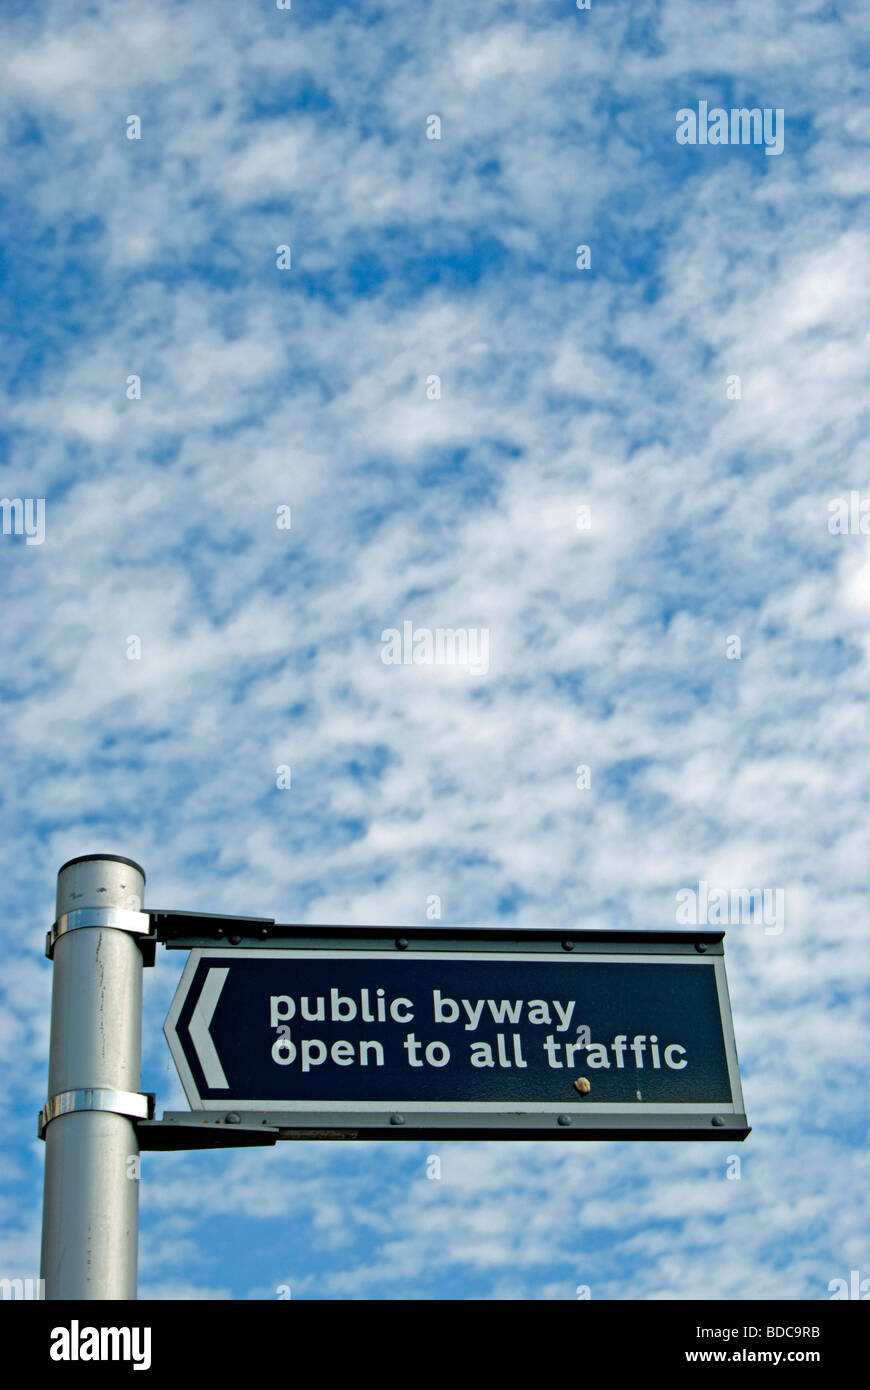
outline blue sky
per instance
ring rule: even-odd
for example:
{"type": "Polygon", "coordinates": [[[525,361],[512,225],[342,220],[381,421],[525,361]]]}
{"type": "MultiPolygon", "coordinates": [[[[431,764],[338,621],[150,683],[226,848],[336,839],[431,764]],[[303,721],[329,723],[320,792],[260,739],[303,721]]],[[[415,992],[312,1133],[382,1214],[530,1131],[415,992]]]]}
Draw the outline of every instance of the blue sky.
{"type": "MultiPolygon", "coordinates": [[[[0,535],[3,914],[0,1037],[6,1076],[0,1206],[0,1273],[31,1278],[38,1269],[42,1152],[34,1127],[45,1094],[51,969],[41,953],[59,865],[77,853],[120,852],[146,867],[150,905],[317,922],[419,924],[437,894],[445,924],[673,928],[677,893],[700,883],[785,890],[785,929],[729,924],[726,955],[751,1133],[739,1181],[727,1180],[725,1146],[707,1144],[441,1145],[442,1180],[426,1179],[426,1144],[286,1145],[261,1152],[144,1157],[139,1292],[158,1299],[320,1298],[573,1299],[580,1283],[597,1299],[826,1298],[831,1279],[870,1271],[867,1198],[867,865],[870,564],[867,535],[831,533],[830,501],[868,488],[870,12],[862,3],[573,3],[275,4],[206,0],[6,4],[0,10],[3,340],[0,495],[45,500],[44,543],[0,535]],[[785,147],[678,145],[675,114],[699,104],[782,109],[785,147]],[[383,664],[381,633],[404,623],[487,631],[489,669],[383,664]]],[[[167,1110],[185,1106],[161,1029],[183,961],[166,951],[146,977],[143,1084],[167,1110]]]]}

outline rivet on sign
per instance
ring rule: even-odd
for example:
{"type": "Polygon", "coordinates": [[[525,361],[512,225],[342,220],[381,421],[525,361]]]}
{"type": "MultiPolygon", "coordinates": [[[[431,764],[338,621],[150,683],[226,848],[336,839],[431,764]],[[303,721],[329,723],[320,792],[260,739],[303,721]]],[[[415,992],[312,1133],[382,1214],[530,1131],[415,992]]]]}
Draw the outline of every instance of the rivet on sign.
{"type": "Polygon", "coordinates": [[[409,944],[408,940],[404,938],[400,938],[396,940],[396,945],[397,949],[403,950],[407,948],[409,944]]]}
{"type": "Polygon", "coordinates": [[[563,941],[562,946],[565,951],[574,951],[574,941],[563,941]]]}
{"type": "Polygon", "coordinates": [[[229,938],[230,944],[235,945],[240,944],[241,940],[241,936],[237,935],[233,935],[229,938]]]}
{"type": "Polygon", "coordinates": [[[705,943],[701,942],[695,943],[695,948],[698,953],[706,953],[707,947],[705,943]]]}
{"type": "Polygon", "coordinates": [[[719,1116],[714,1116],[712,1119],[712,1125],[715,1127],[725,1127],[725,1121],[723,1117],[719,1116]]]}
{"type": "Polygon", "coordinates": [[[394,1125],[403,1125],[405,1122],[405,1117],[399,1113],[391,1115],[390,1123],[394,1125]]]}
{"type": "Polygon", "coordinates": [[[558,1124],[561,1126],[570,1126],[572,1122],[571,1118],[567,1115],[558,1115],[558,1124]]]}
{"type": "Polygon", "coordinates": [[[591,1089],[591,1084],[586,1077],[578,1077],[573,1084],[575,1089],[582,1095],[587,1095],[591,1089]]]}
{"type": "Polygon", "coordinates": [[[233,1112],[226,1115],[225,1120],[226,1124],[236,1124],[240,1123],[240,1114],[233,1112]]]}

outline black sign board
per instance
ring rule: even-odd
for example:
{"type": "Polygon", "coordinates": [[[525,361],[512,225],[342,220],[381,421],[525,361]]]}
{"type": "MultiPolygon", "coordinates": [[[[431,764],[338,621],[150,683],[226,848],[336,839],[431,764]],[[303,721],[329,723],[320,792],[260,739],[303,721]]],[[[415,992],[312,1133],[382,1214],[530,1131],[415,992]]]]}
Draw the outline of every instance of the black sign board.
{"type": "Polygon", "coordinates": [[[412,950],[387,949],[383,942],[352,949],[325,941],[299,947],[208,948],[192,950],[164,1029],[190,1104],[195,1111],[241,1114],[279,1128],[286,1137],[365,1137],[678,1138],[742,1139],[747,1133],[719,933],[706,940],[638,933],[609,951],[606,939],[573,940],[569,951],[526,938],[497,951],[481,936],[440,944],[432,933],[412,950]]]}

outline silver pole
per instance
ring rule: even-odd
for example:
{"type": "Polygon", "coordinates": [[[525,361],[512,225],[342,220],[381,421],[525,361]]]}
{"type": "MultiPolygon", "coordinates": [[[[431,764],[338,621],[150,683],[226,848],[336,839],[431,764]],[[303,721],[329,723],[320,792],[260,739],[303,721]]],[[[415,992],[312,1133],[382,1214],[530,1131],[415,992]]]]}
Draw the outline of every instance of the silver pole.
{"type": "Polygon", "coordinates": [[[83,856],[64,865],[57,876],[57,920],[85,909],[54,942],[48,1102],[56,1111],[46,1119],[41,1275],[47,1300],[133,1300],[137,1295],[139,1148],[132,1118],[114,1109],[124,1106],[124,1095],[140,1091],[143,956],[134,933],[142,926],[78,925],[81,920],[135,921],[132,917],[104,909],[142,910],[145,877],[141,867],[115,856],[83,856]],[[105,1105],[105,1109],[82,1108],[90,1103],[105,1105]]]}

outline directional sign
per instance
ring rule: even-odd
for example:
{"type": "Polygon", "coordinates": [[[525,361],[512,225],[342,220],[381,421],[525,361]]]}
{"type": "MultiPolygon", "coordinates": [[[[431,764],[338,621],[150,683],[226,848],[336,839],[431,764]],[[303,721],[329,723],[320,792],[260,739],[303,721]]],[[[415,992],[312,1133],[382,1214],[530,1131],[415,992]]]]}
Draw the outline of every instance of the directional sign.
{"type": "Polygon", "coordinates": [[[391,949],[282,948],[197,949],[191,952],[164,1028],[192,1110],[255,1115],[290,1136],[340,1134],[344,1137],[467,1137],[644,1137],[743,1138],[749,1131],[742,1100],[721,945],[714,937],[697,951],[694,938],[668,946],[650,936],[610,953],[597,940],[578,942],[576,954],[523,947],[495,952],[472,938],[460,949],[391,949]]]}

